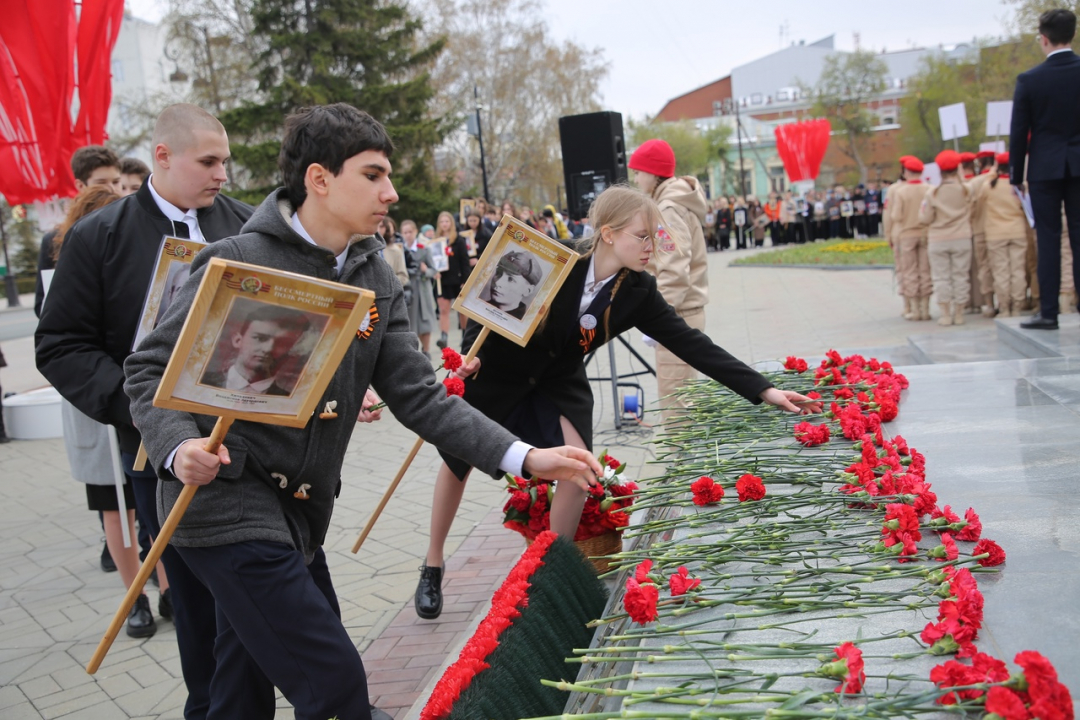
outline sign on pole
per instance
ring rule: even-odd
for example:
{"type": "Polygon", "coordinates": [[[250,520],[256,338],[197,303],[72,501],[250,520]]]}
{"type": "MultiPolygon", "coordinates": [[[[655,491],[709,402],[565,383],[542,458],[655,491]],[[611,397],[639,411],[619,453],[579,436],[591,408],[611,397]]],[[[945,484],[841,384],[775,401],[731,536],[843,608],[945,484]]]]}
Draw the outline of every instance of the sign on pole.
{"type": "Polygon", "coordinates": [[[965,107],[964,103],[956,103],[956,104],[940,107],[938,111],[943,140],[951,140],[966,137],[969,133],[965,107]]]}
{"type": "Polygon", "coordinates": [[[1011,127],[1011,117],[1013,105],[1013,101],[996,101],[987,103],[986,122],[986,136],[990,137],[1009,136],[1011,127]]]}

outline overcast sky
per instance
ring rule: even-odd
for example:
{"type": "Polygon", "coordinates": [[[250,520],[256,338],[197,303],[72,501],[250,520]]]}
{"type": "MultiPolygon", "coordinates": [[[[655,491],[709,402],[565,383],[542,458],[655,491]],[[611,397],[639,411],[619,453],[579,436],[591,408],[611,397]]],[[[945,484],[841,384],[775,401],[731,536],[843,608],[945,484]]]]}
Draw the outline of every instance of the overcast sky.
{"type": "MultiPolygon", "coordinates": [[[[802,40],[810,43],[835,33],[837,49],[854,49],[856,32],[863,48],[894,50],[917,46],[948,45],[1001,34],[1011,9],[999,0],[905,0],[885,3],[868,0],[772,0],[766,3],[743,0],[540,0],[547,8],[545,15],[555,37],[602,49],[611,69],[602,87],[604,107],[634,117],[657,113],[667,100],[729,74],[731,69],[781,48],[781,26],[785,27],[783,45],[802,40]]],[[[166,0],[128,0],[136,16],[151,20],[161,19],[166,0]]]]}

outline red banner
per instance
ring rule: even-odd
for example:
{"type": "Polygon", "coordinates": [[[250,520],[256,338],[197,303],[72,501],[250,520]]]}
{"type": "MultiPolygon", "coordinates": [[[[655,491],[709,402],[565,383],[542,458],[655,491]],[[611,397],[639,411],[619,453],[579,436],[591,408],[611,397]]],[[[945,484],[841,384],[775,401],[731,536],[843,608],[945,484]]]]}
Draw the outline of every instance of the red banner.
{"type": "Polygon", "coordinates": [[[115,44],[122,23],[124,7],[124,0],[83,0],[79,21],[77,47],[79,83],[79,111],[72,134],[76,147],[92,144],[102,144],[107,137],[105,128],[112,97],[111,74],[111,51],[115,44]]]}
{"type": "Polygon", "coordinates": [[[816,179],[829,142],[831,126],[827,119],[816,119],[777,126],[774,130],[778,151],[789,179],[793,182],[816,179]]]}
{"type": "Polygon", "coordinates": [[[111,56],[122,18],[124,0],[84,0],[77,25],[74,0],[35,0],[31,2],[6,3],[0,29],[0,191],[11,205],[75,195],[75,186],[69,165],[71,154],[78,146],[104,141],[108,107],[111,101],[111,56]],[[78,135],[73,134],[72,103],[76,82],[75,60],[77,44],[79,57],[80,103],[78,135]]]}

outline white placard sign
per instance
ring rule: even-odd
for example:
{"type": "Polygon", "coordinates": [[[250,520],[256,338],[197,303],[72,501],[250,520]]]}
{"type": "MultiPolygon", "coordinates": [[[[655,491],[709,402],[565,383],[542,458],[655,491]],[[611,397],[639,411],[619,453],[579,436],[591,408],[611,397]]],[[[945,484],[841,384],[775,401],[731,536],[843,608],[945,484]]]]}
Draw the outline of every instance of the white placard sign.
{"type": "Polygon", "coordinates": [[[979,148],[980,152],[985,151],[990,151],[996,153],[1004,153],[1006,150],[1006,145],[1004,140],[993,142],[988,142],[980,143],[979,148]]]}
{"type": "Polygon", "coordinates": [[[922,180],[933,187],[941,184],[941,171],[936,163],[925,163],[922,175],[922,180]]]}
{"type": "Polygon", "coordinates": [[[996,101],[987,103],[986,122],[986,137],[1006,136],[1010,135],[1013,101],[996,101]]]}
{"type": "Polygon", "coordinates": [[[943,106],[938,109],[939,117],[943,140],[949,140],[968,136],[969,133],[965,107],[964,103],[958,103],[951,105],[943,106]]]}

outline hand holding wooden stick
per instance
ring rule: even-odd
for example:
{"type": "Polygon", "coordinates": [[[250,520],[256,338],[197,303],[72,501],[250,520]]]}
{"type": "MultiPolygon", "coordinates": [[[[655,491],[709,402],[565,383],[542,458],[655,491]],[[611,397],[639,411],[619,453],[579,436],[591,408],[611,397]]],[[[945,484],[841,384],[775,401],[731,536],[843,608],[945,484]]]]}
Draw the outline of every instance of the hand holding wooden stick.
{"type": "MultiPolygon", "coordinates": [[[[157,563],[198,488],[198,485],[185,485],[182,490],[153,544],[136,577],[129,588],[108,629],[97,647],[86,668],[88,674],[95,674],[122,627],[157,563]]],[[[230,417],[219,417],[208,442],[204,448],[207,452],[216,453],[234,420],[230,417]]]]}

